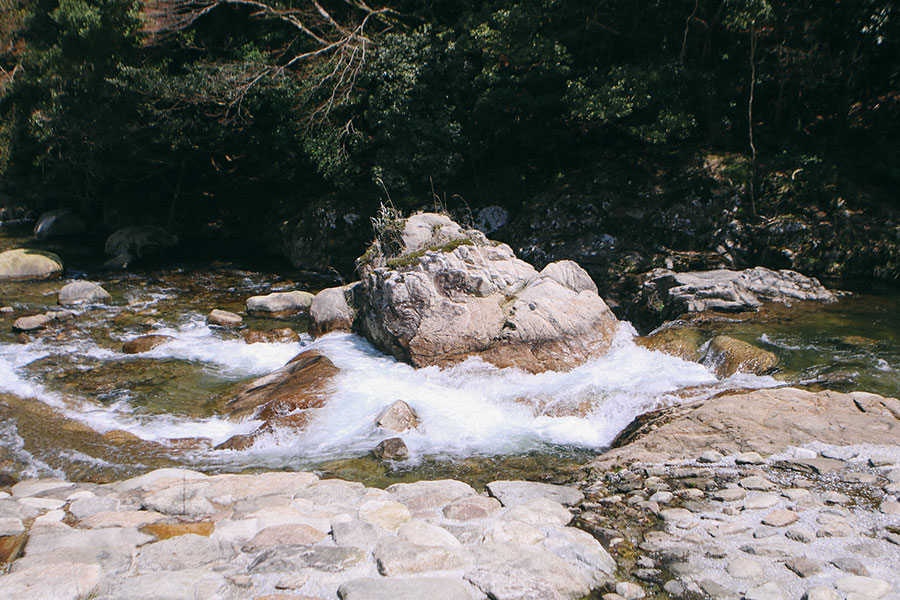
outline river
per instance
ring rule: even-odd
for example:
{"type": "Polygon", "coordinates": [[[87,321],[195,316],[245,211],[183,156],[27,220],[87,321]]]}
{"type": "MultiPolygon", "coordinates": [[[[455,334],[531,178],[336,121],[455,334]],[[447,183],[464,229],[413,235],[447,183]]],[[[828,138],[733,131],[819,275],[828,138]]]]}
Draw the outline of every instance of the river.
{"type": "MultiPolygon", "coordinates": [[[[248,296],[292,289],[315,289],[323,284],[307,277],[222,262],[174,266],[164,270],[114,274],[97,268],[95,259],[76,255],[72,262],[60,249],[68,268],[63,281],[0,283],[0,306],[12,306],[16,316],[56,309],[56,291],[70,279],[88,279],[102,284],[114,297],[108,305],[78,308],[76,317],[22,343],[11,330],[12,316],[0,320],[0,469],[17,477],[54,476],[100,481],[137,474],[162,466],[182,465],[212,473],[279,469],[307,469],[377,485],[414,479],[450,476],[476,483],[509,476],[563,482],[572,470],[609,446],[619,432],[642,412],[732,389],[770,387],[788,383],[813,388],[858,389],[891,395],[900,393],[900,294],[890,291],[875,295],[851,294],[832,305],[767,311],[749,318],[724,317],[695,324],[708,336],[725,332],[776,352],[780,369],[771,376],[735,375],[721,380],[703,366],[637,346],[631,326],[623,323],[610,354],[567,373],[532,374],[497,369],[474,358],[456,367],[415,369],[383,355],[358,336],[336,333],[314,341],[306,333],[305,319],[245,318],[244,329],[290,327],[302,334],[299,342],[247,344],[240,331],[207,326],[204,318],[213,307],[240,312],[248,296]],[[251,431],[257,423],[230,421],[215,399],[234,386],[277,369],[300,352],[315,348],[323,352],[341,369],[329,401],[304,431],[279,430],[243,451],[213,449],[233,434],[251,431]],[[411,459],[396,463],[375,461],[368,453],[386,435],[372,424],[376,415],[394,400],[403,399],[417,410],[423,425],[403,435],[411,459]],[[172,340],[142,355],[122,354],[122,342],[149,333],[172,336],[172,340]]],[[[0,227],[0,251],[30,243],[23,232],[0,227]]]]}

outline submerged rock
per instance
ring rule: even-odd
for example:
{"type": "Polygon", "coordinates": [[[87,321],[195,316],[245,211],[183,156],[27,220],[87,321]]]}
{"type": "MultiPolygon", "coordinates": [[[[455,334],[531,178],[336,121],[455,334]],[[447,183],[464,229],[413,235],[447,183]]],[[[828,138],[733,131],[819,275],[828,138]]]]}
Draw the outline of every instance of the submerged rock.
{"type": "Polygon", "coordinates": [[[551,264],[540,272],[516,257],[508,245],[488,241],[481,232],[463,229],[446,216],[424,213],[391,225],[393,234],[386,234],[359,262],[363,295],[360,322],[361,330],[378,348],[416,366],[450,365],[475,355],[499,367],[516,367],[530,372],[568,370],[609,350],[618,322],[603,300],[586,283],[591,279],[575,263],[551,264]]]}
{"type": "Polygon", "coordinates": [[[655,332],[650,335],[639,337],[634,340],[636,344],[651,350],[657,351],[690,361],[696,362],[700,360],[701,356],[700,348],[702,344],[703,335],[700,331],[687,327],[668,327],[655,332]]]}
{"type": "Polygon", "coordinates": [[[311,293],[303,291],[292,291],[290,292],[275,292],[267,295],[250,297],[246,302],[247,310],[251,312],[280,313],[287,314],[308,311],[314,297],[311,293]]]}
{"type": "Polygon", "coordinates": [[[74,281],[62,287],[58,294],[58,301],[60,305],[67,306],[85,303],[96,303],[105,302],[111,299],[110,294],[98,284],[86,281],[74,281]]]}
{"type": "Polygon", "coordinates": [[[122,347],[122,352],[126,354],[135,354],[147,352],[158,346],[174,339],[170,336],[153,334],[142,336],[125,342],[122,347]]]}
{"type": "Polygon", "coordinates": [[[309,419],[309,411],[323,406],[327,399],[332,379],[340,370],[324,355],[314,349],[299,354],[285,366],[248,384],[243,385],[226,396],[225,407],[233,418],[251,417],[265,421],[260,427],[249,434],[239,434],[227,440],[217,448],[240,450],[250,446],[261,435],[281,427],[299,429],[305,426],[309,419]]]}
{"type": "Polygon", "coordinates": [[[773,271],[762,266],[742,271],[719,269],[708,271],[675,272],[667,269],[656,269],[646,274],[642,286],[640,304],[643,312],[658,321],[674,318],[681,314],[707,311],[736,312],[758,309],[764,302],[787,304],[798,301],[834,302],[836,297],[820,284],[818,280],[790,270],[773,271]]]}
{"type": "Polygon", "coordinates": [[[47,279],[60,275],[63,270],[62,260],[55,254],[39,250],[23,249],[10,250],[0,253],[0,280],[14,280],[47,279]]]}
{"type": "Polygon", "coordinates": [[[744,372],[759,375],[767,374],[776,367],[778,360],[775,354],[744,341],[728,336],[718,336],[710,340],[701,362],[721,377],[727,377],[739,372],[744,372]]]}
{"type": "Polygon", "coordinates": [[[54,209],[41,214],[34,227],[33,234],[36,239],[41,240],[53,237],[60,237],[80,234],[87,231],[87,225],[69,209],[54,209]]]}
{"type": "Polygon", "coordinates": [[[292,328],[277,328],[266,331],[253,330],[245,331],[243,336],[246,343],[250,344],[259,343],[295,343],[300,341],[300,337],[292,328]]]}

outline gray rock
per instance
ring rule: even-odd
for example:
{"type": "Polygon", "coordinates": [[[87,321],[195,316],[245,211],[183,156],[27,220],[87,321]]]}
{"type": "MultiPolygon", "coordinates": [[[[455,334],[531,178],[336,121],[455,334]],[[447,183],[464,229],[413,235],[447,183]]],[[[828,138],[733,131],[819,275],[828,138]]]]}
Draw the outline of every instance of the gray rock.
{"type": "Polygon", "coordinates": [[[506,521],[518,521],[538,527],[553,526],[566,526],[572,519],[572,513],[559,503],[545,498],[536,498],[525,504],[515,505],[504,512],[499,519],[506,521]]]}
{"type": "Polygon", "coordinates": [[[403,504],[413,511],[437,509],[446,505],[458,498],[477,495],[476,491],[466,483],[454,480],[434,480],[430,481],[420,481],[412,483],[405,483],[393,484],[385,489],[394,499],[403,504]]]}
{"type": "Polygon", "coordinates": [[[761,494],[746,499],[743,505],[744,509],[751,510],[759,510],[773,507],[779,503],[780,501],[779,497],[771,494],[761,494]]]}
{"type": "Polygon", "coordinates": [[[726,567],[727,573],[733,577],[741,579],[761,579],[764,575],[764,569],[758,562],[748,558],[737,558],[728,563],[726,567]]]}
{"type": "Polygon", "coordinates": [[[779,586],[773,582],[768,582],[749,591],[743,596],[744,600],[786,600],[785,594],[779,586]]]}
{"type": "Polygon", "coordinates": [[[892,499],[887,499],[880,504],[879,509],[882,513],[893,516],[900,515],[900,502],[892,499]]]}
{"type": "Polygon", "coordinates": [[[844,447],[838,446],[836,447],[828,448],[821,451],[821,455],[824,457],[842,461],[846,461],[850,460],[858,455],[858,451],[850,447],[844,447]]]}
{"type": "Polygon", "coordinates": [[[395,437],[383,440],[373,449],[373,453],[376,458],[384,460],[404,460],[409,457],[409,450],[402,438],[395,437]]]}
{"type": "Polygon", "coordinates": [[[142,506],[146,510],[151,510],[169,515],[180,515],[192,517],[209,516],[218,510],[206,499],[198,488],[187,485],[175,485],[147,496],[144,500],[142,506]]]}
{"type": "Polygon", "coordinates": [[[43,329],[51,323],[53,319],[48,314],[39,314],[37,315],[27,316],[21,317],[15,320],[12,327],[14,331],[28,332],[43,329]]]}
{"type": "Polygon", "coordinates": [[[663,586],[664,591],[671,596],[678,598],[684,596],[686,592],[685,586],[680,582],[676,580],[668,580],[663,586]]]}
{"type": "Polygon", "coordinates": [[[851,597],[860,599],[867,598],[876,599],[884,597],[892,591],[892,585],[886,581],[875,578],[851,575],[837,579],[835,582],[835,586],[839,591],[844,592],[850,599],[851,597]]]}
{"type": "Polygon", "coordinates": [[[577,489],[570,487],[534,482],[501,480],[487,484],[487,489],[491,496],[498,499],[505,507],[514,506],[527,503],[536,498],[545,498],[567,506],[573,506],[583,501],[584,495],[577,489]]]}
{"type": "Polygon", "coordinates": [[[543,542],[543,546],[567,563],[576,567],[584,574],[590,586],[596,588],[609,581],[615,573],[617,567],[615,561],[595,538],[586,532],[570,527],[552,529],[543,542]]]}
{"type": "Polygon", "coordinates": [[[98,497],[93,497],[80,499],[71,503],[69,507],[69,512],[80,521],[98,513],[118,510],[119,502],[114,496],[106,496],[98,497]]]}
{"type": "Polygon", "coordinates": [[[732,488],[725,488],[714,493],[712,498],[724,502],[731,502],[746,498],[746,490],[736,487],[732,488]]]}
{"type": "Polygon", "coordinates": [[[318,337],[334,331],[341,331],[350,332],[353,328],[356,314],[347,299],[358,292],[360,284],[356,283],[352,285],[325,289],[316,294],[310,305],[310,319],[308,333],[313,337],[318,337]]]}
{"type": "Polygon", "coordinates": [[[219,309],[213,309],[207,317],[207,323],[223,327],[236,327],[240,326],[243,320],[241,316],[232,312],[219,309]]]}
{"type": "Polygon", "coordinates": [[[590,591],[590,587],[575,568],[548,551],[530,546],[513,546],[506,544],[486,544],[475,547],[476,558],[474,567],[466,571],[464,577],[489,597],[501,600],[527,599],[532,600],[575,600],[584,596],[590,591]]]}
{"type": "Polygon", "coordinates": [[[339,597],[343,600],[420,600],[424,598],[431,600],[474,600],[475,596],[469,591],[469,587],[463,581],[453,578],[430,578],[426,577],[406,578],[387,578],[382,577],[355,579],[343,583],[338,590],[339,597]]]}
{"type": "Polygon", "coordinates": [[[839,492],[833,491],[828,491],[823,494],[823,499],[826,504],[842,504],[840,505],[848,504],[853,500],[845,494],[839,492]]]}
{"type": "Polygon", "coordinates": [[[785,533],[786,537],[791,540],[803,543],[810,543],[816,540],[816,532],[807,526],[801,524],[790,528],[785,533]]]}
{"type": "Polygon", "coordinates": [[[806,578],[817,574],[822,571],[822,566],[816,562],[804,557],[796,557],[784,562],[785,566],[802,578],[806,578]]]}
{"type": "Polygon", "coordinates": [[[184,570],[165,571],[136,575],[115,582],[98,600],[205,600],[221,597],[228,587],[228,582],[223,575],[205,569],[182,569],[184,570]]]}
{"type": "Polygon", "coordinates": [[[739,485],[747,490],[759,490],[766,491],[776,488],[775,484],[765,478],[758,476],[751,476],[740,480],[739,485]]]}
{"type": "Polygon", "coordinates": [[[82,600],[93,597],[102,584],[104,576],[100,567],[96,565],[86,565],[69,562],[55,565],[52,570],[39,567],[23,570],[0,577],[0,588],[4,597],[12,599],[82,600]]]}
{"type": "Polygon", "coordinates": [[[39,515],[41,511],[36,508],[27,506],[20,503],[15,500],[6,498],[0,498],[0,518],[24,520],[33,518],[39,515]]]}
{"type": "Polygon", "coordinates": [[[278,313],[290,313],[303,312],[308,310],[314,297],[311,293],[303,291],[293,291],[289,292],[274,292],[267,295],[250,297],[246,302],[247,310],[251,312],[278,313]]]}
{"type": "Polygon", "coordinates": [[[646,593],[644,591],[639,585],[629,582],[618,582],[615,586],[616,593],[626,600],[639,600],[645,597],[646,593]]]}
{"type": "Polygon", "coordinates": [[[820,586],[815,586],[806,591],[801,600],[841,600],[841,597],[834,591],[832,589],[820,586]]]}
{"type": "Polygon", "coordinates": [[[466,565],[466,556],[457,548],[442,546],[414,544],[399,538],[388,537],[379,541],[374,550],[373,555],[376,561],[377,568],[382,575],[391,577],[432,571],[458,569],[466,565]]]}
{"type": "Polygon", "coordinates": [[[843,572],[859,576],[866,577],[870,574],[868,570],[858,559],[851,557],[840,557],[831,561],[831,564],[843,572]]]}
{"type": "Polygon", "coordinates": [[[717,463],[721,462],[724,458],[722,454],[714,450],[706,450],[698,457],[697,462],[702,463],[717,463]]]}
{"type": "Polygon", "coordinates": [[[87,231],[87,226],[82,219],[78,217],[68,209],[54,209],[41,214],[37,221],[33,230],[33,234],[36,239],[41,240],[56,237],[61,237],[81,234],[87,231]]]}
{"type": "Polygon", "coordinates": [[[78,552],[97,547],[135,547],[153,541],[153,537],[140,532],[135,528],[108,528],[93,530],[74,530],[50,531],[31,534],[25,548],[26,556],[36,554],[58,550],[63,548],[78,552]]]}
{"type": "Polygon", "coordinates": [[[735,463],[741,465],[758,465],[763,464],[766,462],[758,452],[743,452],[737,454],[735,458],[735,463]]]}
{"type": "Polygon", "coordinates": [[[466,496],[452,501],[442,510],[445,517],[452,520],[463,521],[486,518],[501,509],[501,503],[494,498],[479,496],[466,496]]]}
{"type": "Polygon", "coordinates": [[[0,537],[16,535],[23,533],[25,530],[22,520],[18,518],[4,517],[0,517],[0,537]]]}
{"type": "Polygon", "coordinates": [[[796,513],[789,510],[782,509],[773,511],[761,520],[763,524],[773,527],[784,527],[792,524],[797,521],[798,518],[796,513]]]}
{"type": "Polygon", "coordinates": [[[113,545],[83,546],[76,549],[66,547],[29,554],[19,558],[12,564],[11,571],[16,572],[33,569],[43,569],[50,572],[62,564],[75,563],[86,566],[99,566],[104,574],[108,576],[127,572],[131,568],[135,551],[132,545],[113,545]]]}
{"type": "Polygon", "coordinates": [[[226,560],[234,556],[235,552],[230,545],[220,541],[194,534],[186,534],[146,545],[141,548],[136,558],[136,568],[141,572],[164,570],[174,570],[201,567],[213,562],[226,560]]]}
{"type": "Polygon", "coordinates": [[[707,579],[699,582],[699,585],[706,594],[711,598],[715,600],[729,600],[738,598],[739,596],[736,592],[729,588],[724,586],[713,580],[707,579]]]}
{"type": "Polygon", "coordinates": [[[463,231],[458,225],[439,215],[413,215],[400,224],[399,246],[383,257],[375,248],[366,254],[372,258],[358,263],[364,295],[359,323],[362,331],[378,348],[416,366],[443,365],[461,362],[473,354],[499,367],[517,367],[528,371],[567,370],[609,351],[618,321],[597,293],[586,290],[576,292],[517,258],[507,244],[491,244],[478,230],[463,231]]]}
{"type": "Polygon", "coordinates": [[[369,551],[373,549],[378,540],[386,534],[385,530],[370,523],[353,520],[354,521],[337,522],[333,524],[331,535],[338,546],[355,546],[365,551],[369,551]]]}
{"type": "Polygon", "coordinates": [[[900,483],[900,469],[893,469],[886,474],[886,478],[892,483],[900,483]]]}
{"type": "Polygon", "coordinates": [[[63,264],[60,258],[53,253],[31,249],[13,249],[0,253],[0,280],[17,280],[46,279],[60,275],[63,270],[63,264]]]}
{"type": "Polygon", "coordinates": [[[304,546],[285,546],[271,549],[263,552],[256,556],[249,567],[249,571],[254,574],[281,573],[293,572],[298,568],[308,568],[333,573],[342,572],[353,568],[365,561],[367,554],[358,547],[330,546],[304,546]]]}
{"type": "Polygon", "coordinates": [[[576,262],[569,260],[562,260],[547,264],[539,274],[553,280],[567,288],[575,292],[588,291],[598,295],[598,289],[596,285],[584,269],[581,268],[576,262]]]}
{"type": "Polygon", "coordinates": [[[58,297],[58,301],[60,305],[67,306],[82,304],[102,303],[110,300],[111,296],[107,291],[98,284],[87,281],[74,281],[64,286],[59,290],[58,297]]]}
{"type": "Polygon", "coordinates": [[[398,400],[384,409],[377,417],[375,421],[376,426],[397,432],[401,432],[418,427],[420,421],[416,412],[404,400],[398,400]]]}
{"type": "Polygon", "coordinates": [[[723,311],[729,312],[754,310],[766,302],[789,304],[797,300],[832,302],[836,300],[833,294],[824,288],[816,279],[806,277],[794,271],[782,270],[777,272],[761,267],[740,271],[719,270],[676,273],[666,269],[656,269],[646,275],[641,292],[646,304],[661,303],[663,307],[661,317],[672,318],[684,312],[723,311]]]}
{"type": "Polygon", "coordinates": [[[326,537],[325,533],[308,525],[295,523],[270,526],[263,529],[241,547],[243,552],[252,553],[278,546],[297,545],[309,545],[317,543],[326,537]]]}
{"type": "Polygon", "coordinates": [[[448,531],[440,526],[417,519],[414,519],[405,523],[398,528],[397,534],[398,538],[412,544],[416,544],[422,546],[432,546],[458,548],[460,544],[459,540],[448,531]]]}

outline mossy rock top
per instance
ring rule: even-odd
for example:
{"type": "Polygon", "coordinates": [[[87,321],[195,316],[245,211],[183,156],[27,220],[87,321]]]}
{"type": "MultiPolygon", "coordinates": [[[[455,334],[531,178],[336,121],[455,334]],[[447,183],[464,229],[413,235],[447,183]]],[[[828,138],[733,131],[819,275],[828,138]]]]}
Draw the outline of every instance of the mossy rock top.
{"type": "Polygon", "coordinates": [[[49,252],[32,249],[15,249],[0,253],[0,280],[15,280],[46,279],[58,276],[63,272],[63,263],[59,256],[49,252]]]}

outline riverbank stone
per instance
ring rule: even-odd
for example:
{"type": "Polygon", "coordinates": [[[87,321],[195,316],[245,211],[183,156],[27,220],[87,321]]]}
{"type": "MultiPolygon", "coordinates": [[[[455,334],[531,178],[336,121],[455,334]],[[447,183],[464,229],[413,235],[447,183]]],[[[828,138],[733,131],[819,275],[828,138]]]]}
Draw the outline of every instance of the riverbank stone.
{"type": "Polygon", "coordinates": [[[98,284],[87,281],[74,281],[62,287],[58,293],[58,303],[63,306],[71,306],[81,304],[103,303],[111,300],[111,295],[103,288],[98,284]]]}
{"type": "Polygon", "coordinates": [[[267,295],[255,296],[249,298],[246,302],[248,312],[275,313],[288,314],[308,311],[314,297],[311,293],[303,291],[292,291],[288,292],[274,292],[267,295]]]}
{"type": "Polygon", "coordinates": [[[18,280],[47,279],[58,276],[63,272],[63,264],[59,256],[49,252],[32,249],[13,249],[0,253],[0,280],[18,280]]]}
{"type": "Polygon", "coordinates": [[[12,327],[14,331],[25,332],[37,331],[45,328],[53,322],[53,320],[48,314],[40,314],[36,315],[21,317],[15,320],[12,327]]]}
{"type": "Polygon", "coordinates": [[[243,321],[243,318],[235,313],[219,309],[213,309],[207,317],[207,323],[223,327],[237,327],[241,325],[243,321]]]}
{"type": "Polygon", "coordinates": [[[496,498],[505,506],[515,506],[528,503],[535,499],[541,498],[554,501],[567,506],[573,506],[583,501],[585,495],[576,488],[536,482],[499,480],[487,484],[487,490],[492,497],[496,498]]]}

